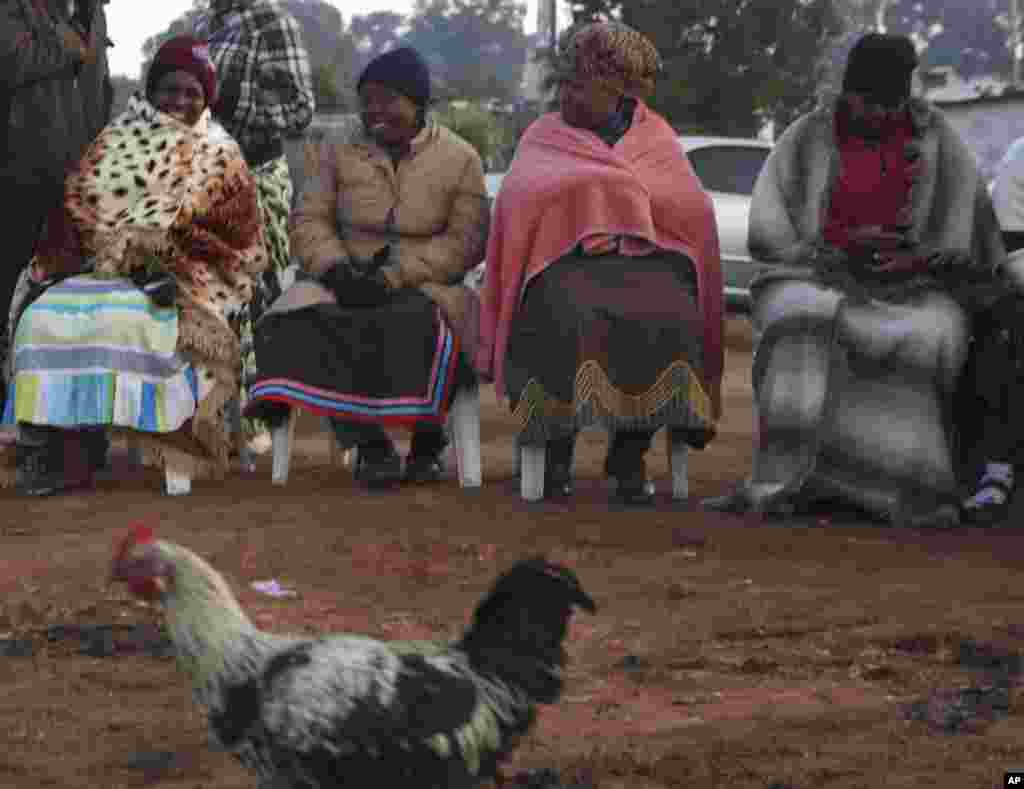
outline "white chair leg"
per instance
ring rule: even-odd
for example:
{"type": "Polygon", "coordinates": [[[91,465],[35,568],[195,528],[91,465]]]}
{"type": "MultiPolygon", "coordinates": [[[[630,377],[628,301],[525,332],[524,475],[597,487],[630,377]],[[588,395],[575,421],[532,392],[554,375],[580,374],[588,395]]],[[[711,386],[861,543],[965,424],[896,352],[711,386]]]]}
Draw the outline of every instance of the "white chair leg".
{"type": "Polygon", "coordinates": [[[165,486],[167,495],[171,496],[188,495],[191,491],[191,477],[187,472],[175,466],[173,461],[165,462],[165,486]]]}
{"type": "Polygon", "coordinates": [[[688,498],[688,456],[689,450],[682,433],[668,429],[666,433],[666,442],[672,480],[672,500],[684,500],[688,498]]]}
{"type": "Polygon", "coordinates": [[[538,501],[544,498],[544,480],[546,447],[542,446],[533,446],[523,445],[520,450],[521,464],[521,497],[527,501],[538,501]]]}
{"type": "Polygon", "coordinates": [[[287,483],[289,473],[295,426],[297,419],[295,409],[290,408],[287,417],[284,422],[272,429],[272,484],[283,485],[287,483]]]}
{"type": "Polygon", "coordinates": [[[233,435],[239,458],[240,465],[244,473],[253,473],[255,469],[255,460],[243,433],[241,417],[241,408],[239,398],[235,396],[227,404],[227,414],[229,422],[229,429],[233,435]]]}
{"type": "Polygon", "coordinates": [[[459,390],[456,394],[449,414],[455,452],[457,474],[461,488],[476,488],[482,486],[482,471],[480,437],[480,411],[479,386],[473,386],[459,390]]]}

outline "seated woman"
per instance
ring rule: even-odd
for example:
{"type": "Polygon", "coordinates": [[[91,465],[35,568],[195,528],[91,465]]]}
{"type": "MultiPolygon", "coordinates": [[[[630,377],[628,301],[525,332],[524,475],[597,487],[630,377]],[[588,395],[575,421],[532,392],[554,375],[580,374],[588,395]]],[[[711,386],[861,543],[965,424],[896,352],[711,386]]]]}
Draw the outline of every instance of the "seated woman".
{"type": "Polygon", "coordinates": [[[911,80],[918,61],[912,43],[903,36],[869,34],[860,39],[849,55],[840,97],[795,121],[777,142],[757,181],[751,208],[749,246],[756,259],[781,264],[752,283],[753,319],[758,342],[752,371],[758,427],[752,476],[735,495],[707,502],[709,508],[784,513],[824,500],[838,501],[893,523],[950,526],[958,521],[957,475],[952,450],[952,397],[968,351],[969,323],[974,295],[1005,258],[988,191],[971,154],[939,111],[911,96],[911,80]]]}
{"type": "Polygon", "coordinates": [[[475,295],[461,284],[464,275],[482,259],[489,223],[481,158],[469,144],[428,117],[431,74],[416,51],[404,47],[383,54],[366,66],[357,83],[362,122],[320,147],[318,173],[308,175],[292,219],[291,246],[305,272],[320,279],[298,281],[273,304],[255,328],[257,373],[246,415],[273,423],[282,418],[282,407],[297,407],[330,417],[341,447],[358,447],[357,479],[371,486],[395,484],[403,477],[401,460],[384,428],[392,425],[415,428],[404,477],[417,483],[439,479],[439,456],[446,443],[443,425],[454,388],[475,383],[474,374],[460,350],[475,325],[475,295]]]}
{"type": "MultiPolygon", "coordinates": [[[[266,265],[255,184],[235,141],[211,123],[208,108],[216,93],[216,75],[204,44],[186,35],[168,40],[157,52],[147,75],[145,97],[132,97],[128,109],[105,128],[66,181],[64,208],[49,224],[45,238],[23,279],[12,323],[11,389],[4,421],[18,423],[18,476],[22,492],[45,495],[81,481],[61,467],[67,433],[127,431],[146,457],[192,477],[223,473],[227,466],[229,445],[223,412],[226,401],[238,392],[240,359],[236,317],[252,296],[253,282],[266,265]]],[[[101,451],[91,453],[92,466],[104,462],[101,451]]]]}
{"type": "Polygon", "coordinates": [[[618,482],[616,494],[627,505],[647,505],[653,500],[643,460],[654,433],[663,426],[682,433],[688,443],[701,448],[713,437],[718,416],[722,363],[722,285],[717,232],[712,204],[692,170],[672,127],[643,102],[660,70],[660,57],[648,38],[620,23],[604,22],[586,25],[563,39],[558,70],[560,111],[543,116],[525,131],[496,201],[481,308],[479,370],[496,381],[498,392],[508,397],[521,429],[520,445],[546,446],[545,495],[571,495],[571,462],[577,432],[598,425],[613,434],[604,472],[618,482]]]}

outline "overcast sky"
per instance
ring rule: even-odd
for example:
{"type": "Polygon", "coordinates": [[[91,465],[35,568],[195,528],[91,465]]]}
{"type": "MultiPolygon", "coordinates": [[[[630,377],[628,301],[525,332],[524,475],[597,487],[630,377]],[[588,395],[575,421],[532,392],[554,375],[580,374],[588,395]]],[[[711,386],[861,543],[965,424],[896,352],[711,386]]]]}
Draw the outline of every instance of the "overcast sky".
{"type": "MultiPolygon", "coordinates": [[[[110,0],[106,9],[108,18],[109,36],[116,44],[108,53],[112,73],[138,77],[141,64],[141,46],[147,38],[163,30],[176,18],[192,6],[192,0],[110,0]]],[[[347,25],[352,16],[387,10],[405,14],[411,11],[414,0],[327,0],[341,11],[347,25]]],[[[525,0],[527,6],[526,31],[533,32],[536,26],[537,0],[525,0]]]]}

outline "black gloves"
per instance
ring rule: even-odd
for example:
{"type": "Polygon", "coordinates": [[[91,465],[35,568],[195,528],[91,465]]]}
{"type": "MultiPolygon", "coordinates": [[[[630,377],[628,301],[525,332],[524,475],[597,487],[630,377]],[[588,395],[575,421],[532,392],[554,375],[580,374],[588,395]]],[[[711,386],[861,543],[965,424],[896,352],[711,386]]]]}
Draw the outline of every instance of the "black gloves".
{"type": "Polygon", "coordinates": [[[321,283],[333,292],[339,305],[348,308],[374,308],[387,303],[391,297],[391,291],[381,270],[390,260],[390,246],[385,246],[369,260],[363,260],[353,257],[347,261],[340,261],[336,264],[321,277],[321,283]]]}
{"type": "Polygon", "coordinates": [[[132,271],[131,276],[133,283],[140,289],[159,307],[168,308],[175,304],[177,290],[176,281],[171,274],[164,272],[149,273],[145,268],[137,268],[132,271]]]}

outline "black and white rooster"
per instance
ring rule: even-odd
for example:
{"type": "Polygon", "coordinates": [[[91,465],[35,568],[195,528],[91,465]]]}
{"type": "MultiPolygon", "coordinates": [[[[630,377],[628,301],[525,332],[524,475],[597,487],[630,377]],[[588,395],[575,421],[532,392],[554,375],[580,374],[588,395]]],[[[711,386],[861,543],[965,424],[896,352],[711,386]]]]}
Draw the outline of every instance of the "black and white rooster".
{"type": "Polygon", "coordinates": [[[520,561],[502,575],[476,609],[469,628],[457,642],[383,642],[356,635],[334,635],[317,638],[282,636],[260,631],[246,616],[223,577],[195,553],[179,545],[156,539],[150,528],[138,525],[117,547],[112,576],[141,598],[162,603],[179,665],[191,677],[197,701],[208,709],[213,738],[258,775],[260,789],[318,789],[325,787],[464,789],[495,778],[500,764],[534,723],[536,703],[554,703],[560,696],[565,653],[562,645],[574,606],[594,613],[596,606],[570,570],[539,558],[520,561]]]}

